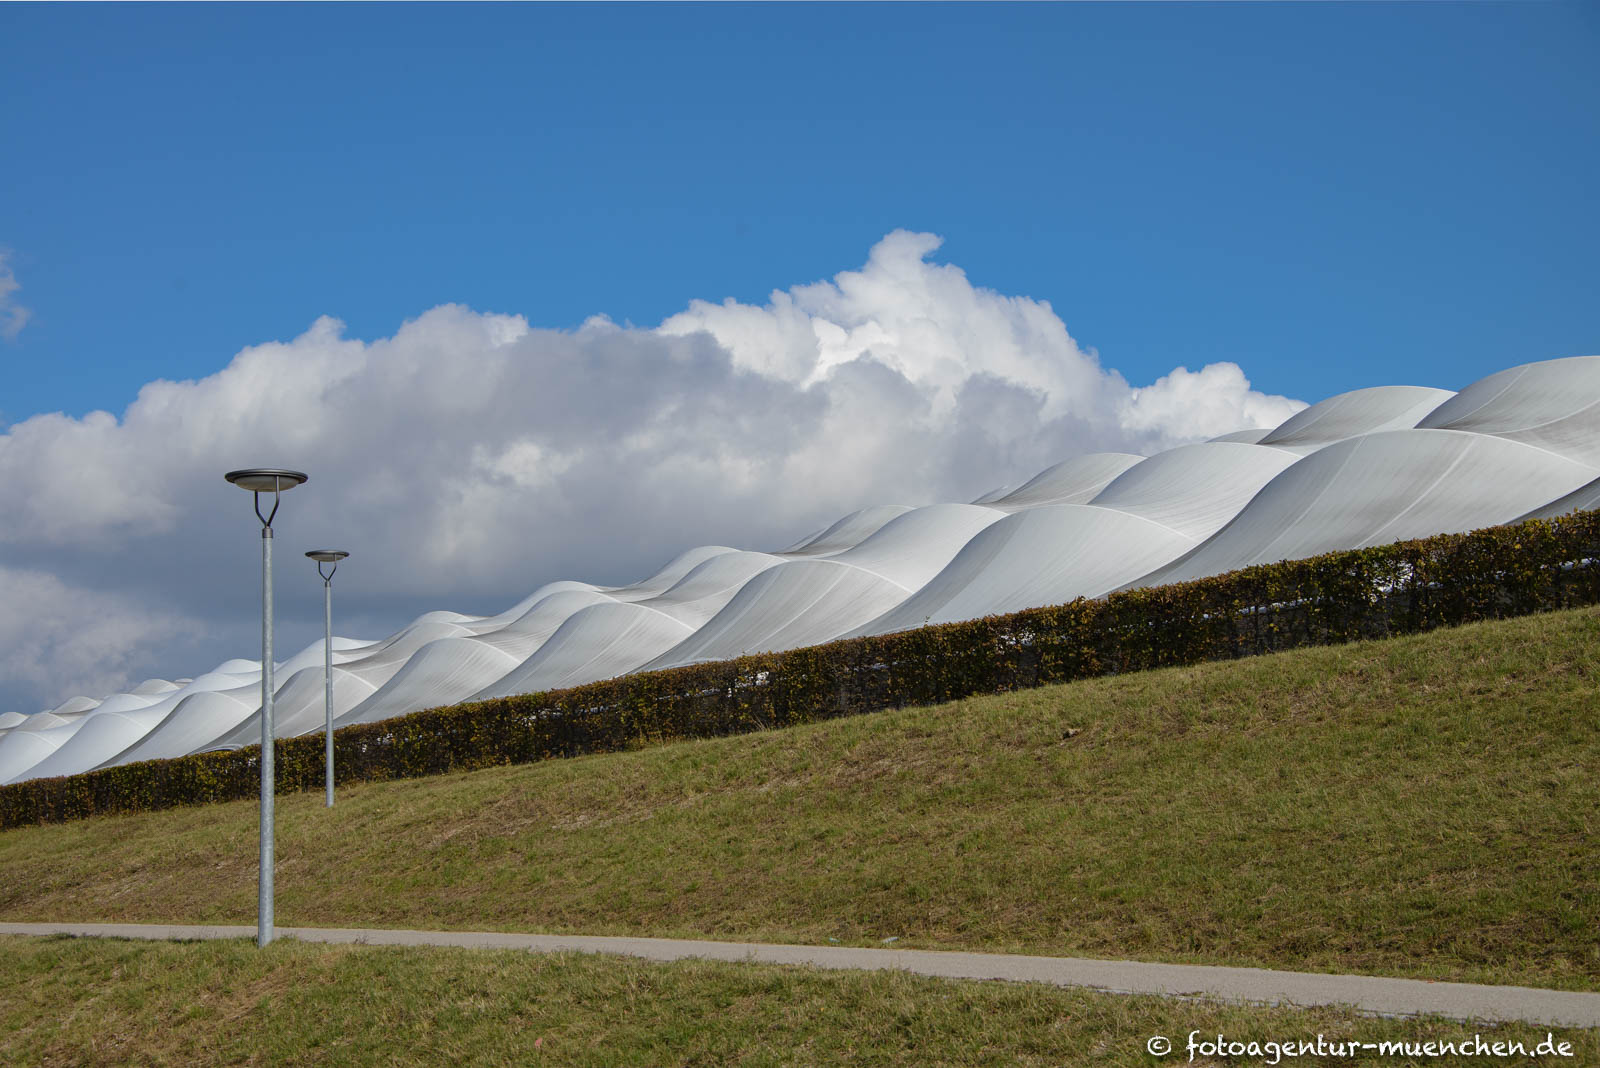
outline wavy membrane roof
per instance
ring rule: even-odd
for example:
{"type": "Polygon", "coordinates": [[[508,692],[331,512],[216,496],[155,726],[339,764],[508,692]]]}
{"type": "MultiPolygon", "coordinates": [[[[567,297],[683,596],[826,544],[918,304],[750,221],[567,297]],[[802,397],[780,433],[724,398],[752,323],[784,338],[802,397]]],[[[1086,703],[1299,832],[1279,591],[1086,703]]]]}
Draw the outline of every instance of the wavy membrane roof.
{"type": "MultiPolygon", "coordinates": [[[[1328,398],[1273,428],[1250,428],[1148,457],[1106,452],[1067,459],[1011,490],[995,490],[970,503],[865,508],[778,552],[755,552],[714,545],[690,549],[641,582],[609,589],[575,581],[552,582],[495,617],[433,611],[379,642],[333,639],[335,726],[369,722],[461,701],[572,686],[625,674],[950,622],[1221,573],[1241,567],[1600,506],[1600,356],[1530,363],[1486,377],[1457,393],[1408,385],[1365,389],[1328,398]]],[[[100,700],[77,696],[44,713],[0,713],[0,783],[247,745],[259,739],[260,663],[233,659],[192,680],[149,682],[100,700]]],[[[317,732],[324,723],[323,651],[320,641],[275,667],[275,719],[280,736],[317,732]]]]}

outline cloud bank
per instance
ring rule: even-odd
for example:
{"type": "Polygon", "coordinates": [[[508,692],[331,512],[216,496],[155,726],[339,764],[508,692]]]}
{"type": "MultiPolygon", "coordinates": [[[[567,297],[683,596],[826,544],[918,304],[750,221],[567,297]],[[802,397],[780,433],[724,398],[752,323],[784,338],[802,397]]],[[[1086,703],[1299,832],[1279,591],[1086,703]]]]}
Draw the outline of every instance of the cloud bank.
{"type": "MultiPolygon", "coordinates": [[[[898,230],[876,244],[862,268],[772,294],[764,305],[696,302],[651,330],[595,318],[572,332],[533,327],[522,318],[444,304],[370,343],[345,337],[340,322],[324,316],[294,340],[250,346],[207,379],[147,384],[122,416],[38,414],[0,434],[0,539],[10,566],[0,607],[0,709],[34,710],[71,695],[41,690],[43,679],[74,679],[86,693],[109,685],[82,665],[111,661],[138,677],[201,672],[223,657],[251,655],[258,528],[245,497],[220,479],[229,468],[266,465],[305,469],[313,481],[286,497],[276,528],[281,559],[324,543],[354,551],[340,614],[387,633],[426,608],[497,611],[555,577],[622,583],[652,572],[663,549],[707,542],[773,550],[861,505],[963,500],[1085,450],[1149,452],[1243,428],[1276,425],[1304,405],[1255,391],[1236,364],[1180,369],[1138,388],[1077,344],[1046,302],[975,287],[957,266],[930,262],[939,238],[898,230]],[[93,646],[21,638],[40,619],[63,634],[94,621],[93,646]],[[173,664],[178,651],[210,661],[173,664]]],[[[320,589],[280,592],[280,649],[320,634],[320,589]]]]}

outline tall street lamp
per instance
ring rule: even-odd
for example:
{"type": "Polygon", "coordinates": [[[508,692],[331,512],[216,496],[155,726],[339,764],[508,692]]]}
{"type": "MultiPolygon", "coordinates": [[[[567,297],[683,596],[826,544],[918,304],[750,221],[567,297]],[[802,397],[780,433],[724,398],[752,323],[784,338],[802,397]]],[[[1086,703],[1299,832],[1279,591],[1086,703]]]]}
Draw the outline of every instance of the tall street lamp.
{"type": "Polygon", "coordinates": [[[273,701],[274,697],[273,664],[272,530],[271,524],[277,513],[281,493],[308,481],[305,473],[281,469],[245,469],[226,473],[227,481],[254,494],[255,511],[262,524],[262,664],[260,842],[258,901],[258,946],[265,947],[273,938],[273,806],[275,785],[273,701]],[[273,495],[272,509],[266,516],[261,514],[261,495],[269,492],[273,495]]]}
{"type": "Polygon", "coordinates": [[[332,663],[331,644],[331,580],[337,570],[338,562],[348,557],[349,552],[332,550],[315,550],[306,552],[306,556],[317,562],[317,569],[325,584],[325,727],[326,749],[325,788],[326,793],[325,806],[331,808],[334,804],[333,688],[331,672],[332,663]],[[323,573],[323,564],[332,564],[328,573],[323,573]]]}

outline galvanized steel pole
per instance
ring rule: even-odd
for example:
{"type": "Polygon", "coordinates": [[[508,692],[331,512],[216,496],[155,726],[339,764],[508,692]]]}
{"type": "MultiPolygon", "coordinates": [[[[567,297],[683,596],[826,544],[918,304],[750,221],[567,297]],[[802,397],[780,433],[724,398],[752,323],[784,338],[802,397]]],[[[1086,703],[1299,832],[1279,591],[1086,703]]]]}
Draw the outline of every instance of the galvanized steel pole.
{"type": "Polygon", "coordinates": [[[340,561],[349,556],[349,552],[327,549],[307,551],[305,555],[316,562],[319,576],[324,579],[325,589],[325,808],[334,806],[334,789],[335,779],[334,764],[333,709],[331,601],[331,582],[340,561]],[[327,572],[323,571],[323,564],[332,565],[327,572]]]}
{"type": "Polygon", "coordinates": [[[308,481],[305,473],[281,469],[246,469],[229,472],[225,477],[227,481],[253,493],[256,514],[262,525],[262,583],[261,748],[259,760],[261,775],[257,946],[264,947],[272,941],[274,924],[273,913],[275,755],[273,643],[272,521],[276,516],[282,492],[308,481]],[[272,511],[264,516],[261,511],[261,495],[266,492],[273,493],[272,511]]]}
{"type": "Polygon", "coordinates": [[[266,524],[262,529],[263,561],[263,596],[261,747],[260,846],[258,890],[258,946],[264,947],[272,941],[274,922],[274,830],[275,756],[273,651],[272,528],[266,524]]]}
{"type": "Polygon", "coordinates": [[[325,806],[331,808],[334,804],[334,750],[333,727],[333,685],[331,673],[332,662],[331,641],[331,575],[325,579],[325,746],[326,750],[325,771],[325,806]]]}

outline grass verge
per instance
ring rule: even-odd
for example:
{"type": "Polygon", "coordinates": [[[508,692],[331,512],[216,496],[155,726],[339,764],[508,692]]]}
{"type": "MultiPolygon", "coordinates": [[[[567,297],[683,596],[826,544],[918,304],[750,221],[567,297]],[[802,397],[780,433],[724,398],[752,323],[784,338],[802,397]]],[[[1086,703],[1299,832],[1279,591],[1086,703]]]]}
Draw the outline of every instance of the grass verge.
{"type": "MultiPolygon", "coordinates": [[[[277,916],[279,924],[538,931],[910,946],[1227,964],[1600,989],[1600,895],[1592,862],[1600,803],[1600,701],[1594,690],[1600,611],[1587,609],[1431,632],[1425,635],[1132,675],[661,748],[345,789],[331,812],[311,793],[279,799],[277,916]]],[[[257,808],[244,802],[11,830],[0,835],[0,919],[254,923],[257,808]]]]}
{"type": "MultiPolygon", "coordinates": [[[[707,962],[660,964],[609,957],[430,948],[316,946],[281,940],[262,952],[246,941],[175,944],[91,939],[0,938],[0,1060],[10,1064],[65,1065],[255,1064],[430,1065],[1052,1065],[1090,1063],[1109,1066],[1187,1063],[1187,1037],[1252,1042],[1314,1041],[1320,1033],[1329,1042],[1522,1041],[1531,1052],[1552,1030],[1521,1025],[1492,1027],[1439,1020],[1384,1020],[1341,1012],[1251,1008],[1067,990],[1042,985],[950,981],[893,973],[864,973],[707,962]],[[1160,1034],[1179,1047],[1165,1059],[1149,1055],[1146,1042],[1160,1034]]],[[[1553,1038],[1573,1044],[1571,1063],[1600,1063],[1600,1031],[1556,1030],[1553,1038]]],[[[1440,1063],[1435,1057],[1384,1057],[1395,1066],[1440,1063]]],[[[1348,1058],[1295,1057],[1295,1064],[1348,1064],[1348,1058]]],[[[1238,1063],[1201,1056],[1195,1064],[1238,1063]]]]}

